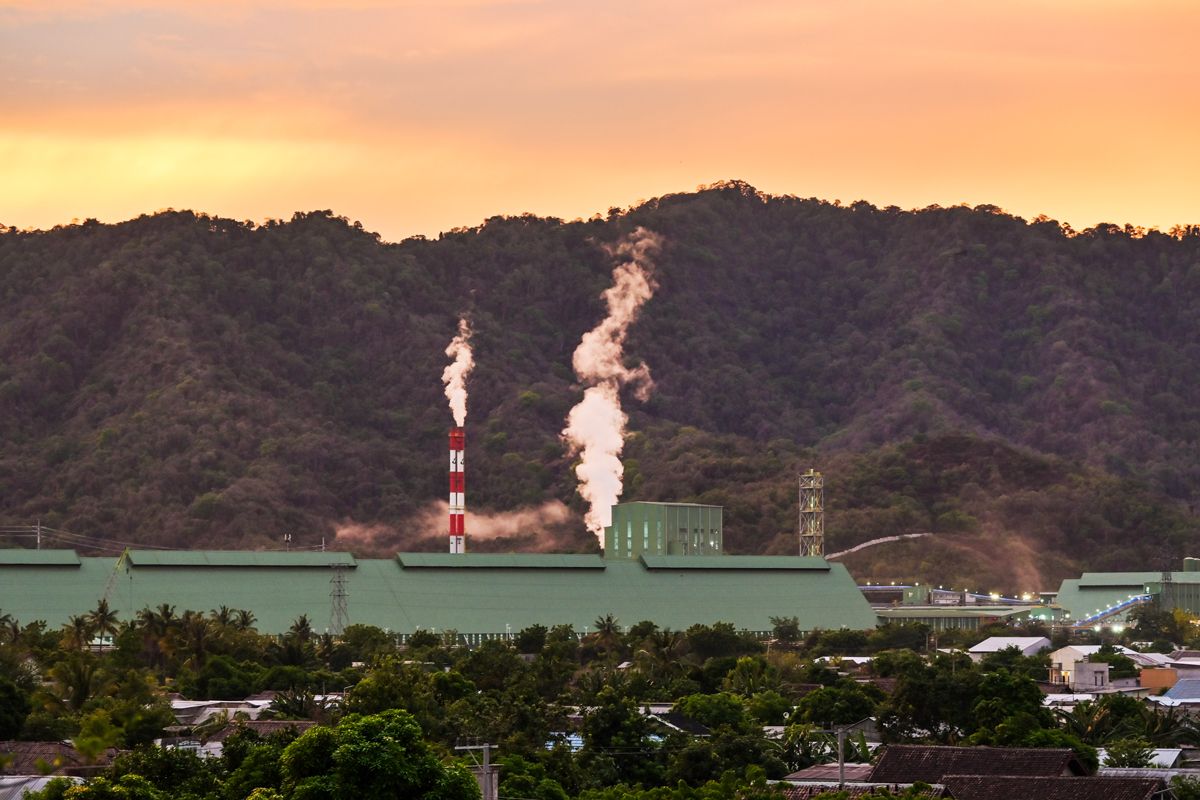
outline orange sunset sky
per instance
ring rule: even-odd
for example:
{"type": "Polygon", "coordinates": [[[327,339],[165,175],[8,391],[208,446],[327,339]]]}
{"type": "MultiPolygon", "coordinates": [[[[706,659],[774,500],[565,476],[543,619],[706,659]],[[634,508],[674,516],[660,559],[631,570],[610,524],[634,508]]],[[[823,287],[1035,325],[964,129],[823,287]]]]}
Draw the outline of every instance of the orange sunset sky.
{"type": "Polygon", "coordinates": [[[572,219],[725,178],[743,178],[764,191],[907,207],[991,203],[1028,218],[1043,213],[1081,228],[1101,222],[1161,227],[1200,222],[1200,3],[1102,0],[842,2],[610,2],[451,0],[435,2],[0,0],[0,224],[43,228],[89,217],[113,222],[172,206],[257,221],[329,207],[392,240],[478,223],[490,215],[529,212],[572,219]]]}

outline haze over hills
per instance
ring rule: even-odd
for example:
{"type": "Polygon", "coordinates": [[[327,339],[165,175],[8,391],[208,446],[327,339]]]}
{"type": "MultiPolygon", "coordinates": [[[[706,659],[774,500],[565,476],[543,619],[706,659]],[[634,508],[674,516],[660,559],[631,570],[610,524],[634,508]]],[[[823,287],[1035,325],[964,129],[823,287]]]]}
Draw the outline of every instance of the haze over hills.
{"type": "Polygon", "coordinates": [[[476,365],[470,380],[468,505],[477,512],[536,510],[473,548],[592,549],[560,433],[567,410],[579,399],[570,357],[581,335],[599,321],[613,263],[603,248],[640,225],[661,235],[656,292],[631,330],[625,353],[650,365],[657,388],[644,405],[627,396],[626,499],[716,502],[726,505],[726,543],[734,552],[794,552],[797,472],[813,465],[827,474],[831,551],[884,535],[930,530],[935,536],[862,551],[846,561],[859,578],[912,578],[1020,590],[1044,587],[1082,568],[1160,568],[1196,543],[1200,455],[1200,228],[1148,233],[1103,225],[1076,234],[1049,220],[1026,222],[989,207],[904,210],[763,195],[735,181],[576,223],[529,217],[491,219],[477,227],[391,244],[325,211],[258,226],[183,212],[165,212],[112,226],[92,222],[0,238],[0,524],[46,523],[84,535],[166,546],[263,548],[291,532],[294,547],[342,537],[356,549],[444,548],[445,432],[451,423],[439,379],[460,312],[471,314],[476,365]]]}

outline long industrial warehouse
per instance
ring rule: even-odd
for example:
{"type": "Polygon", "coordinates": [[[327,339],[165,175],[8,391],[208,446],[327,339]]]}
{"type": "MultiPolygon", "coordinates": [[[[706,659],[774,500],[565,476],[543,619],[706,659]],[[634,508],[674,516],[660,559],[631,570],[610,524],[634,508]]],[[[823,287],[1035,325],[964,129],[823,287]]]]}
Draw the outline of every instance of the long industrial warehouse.
{"type": "Polygon", "coordinates": [[[817,557],[640,554],[634,558],[606,558],[596,555],[402,553],[393,559],[357,559],[343,552],[163,551],[131,550],[119,564],[115,557],[80,557],[74,550],[0,550],[0,609],[23,622],[44,620],[53,627],[94,608],[102,597],[126,620],[141,609],[166,604],[205,612],[223,605],[253,611],[260,631],[280,634],[301,614],[308,615],[317,631],[336,624],[339,613],[345,624],[369,624],[404,634],[420,630],[456,630],[470,638],[517,631],[532,624],[568,624],[582,633],[600,616],[612,613],[624,626],[648,619],[670,629],[725,621],[748,631],[770,631],[770,617],[796,616],[802,628],[874,628],[877,618],[843,566],[817,557]]]}

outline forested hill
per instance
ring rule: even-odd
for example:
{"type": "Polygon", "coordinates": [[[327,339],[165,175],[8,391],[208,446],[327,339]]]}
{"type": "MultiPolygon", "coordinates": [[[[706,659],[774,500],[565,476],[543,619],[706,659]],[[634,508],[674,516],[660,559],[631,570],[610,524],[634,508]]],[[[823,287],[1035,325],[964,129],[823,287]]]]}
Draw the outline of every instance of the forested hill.
{"type": "MultiPolygon", "coordinates": [[[[648,403],[625,400],[631,416],[626,499],[723,502],[730,548],[742,552],[793,552],[796,470],[815,465],[827,474],[830,550],[891,533],[933,531],[937,536],[849,563],[858,571],[912,570],[950,579],[1006,579],[995,548],[1005,548],[1045,580],[1084,566],[1158,567],[1194,540],[1200,457],[1200,229],[1150,234],[1103,225],[1076,234],[1051,221],[1026,222],[990,207],[901,210],[763,195],[733,182],[692,194],[672,195],[588,221],[501,217],[438,237],[391,244],[325,211],[260,226],[172,211],[112,226],[88,222],[45,232],[0,232],[0,524],[44,523],[92,537],[173,546],[275,546],[286,532],[297,546],[313,545],[348,523],[377,527],[386,542],[423,547],[417,518],[445,493],[445,431],[451,423],[439,378],[459,313],[470,312],[476,332],[468,423],[471,507],[500,512],[562,499],[578,512],[570,466],[558,437],[567,410],[581,396],[569,365],[580,335],[598,322],[613,263],[602,247],[641,225],[663,235],[655,295],[632,330],[626,352],[650,365],[657,386],[648,403]]],[[[481,547],[594,547],[576,518],[535,536],[476,544],[481,547]]]]}

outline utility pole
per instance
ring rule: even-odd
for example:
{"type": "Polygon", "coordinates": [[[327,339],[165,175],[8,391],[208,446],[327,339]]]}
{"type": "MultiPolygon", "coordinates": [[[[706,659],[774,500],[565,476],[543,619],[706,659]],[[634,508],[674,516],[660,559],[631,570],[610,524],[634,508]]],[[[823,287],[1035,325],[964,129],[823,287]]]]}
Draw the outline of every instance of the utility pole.
{"type": "Polygon", "coordinates": [[[490,744],[454,746],[456,751],[466,751],[470,752],[474,765],[472,769],[478,782],[483,800],[498,800],[498,781],[496,780],[498,768],[492,765],[490,757],[491,752],[497,746],[490,744]],[[482,764],[477,760],[474,753],[477,749],[482,751],[482,764]]]}

